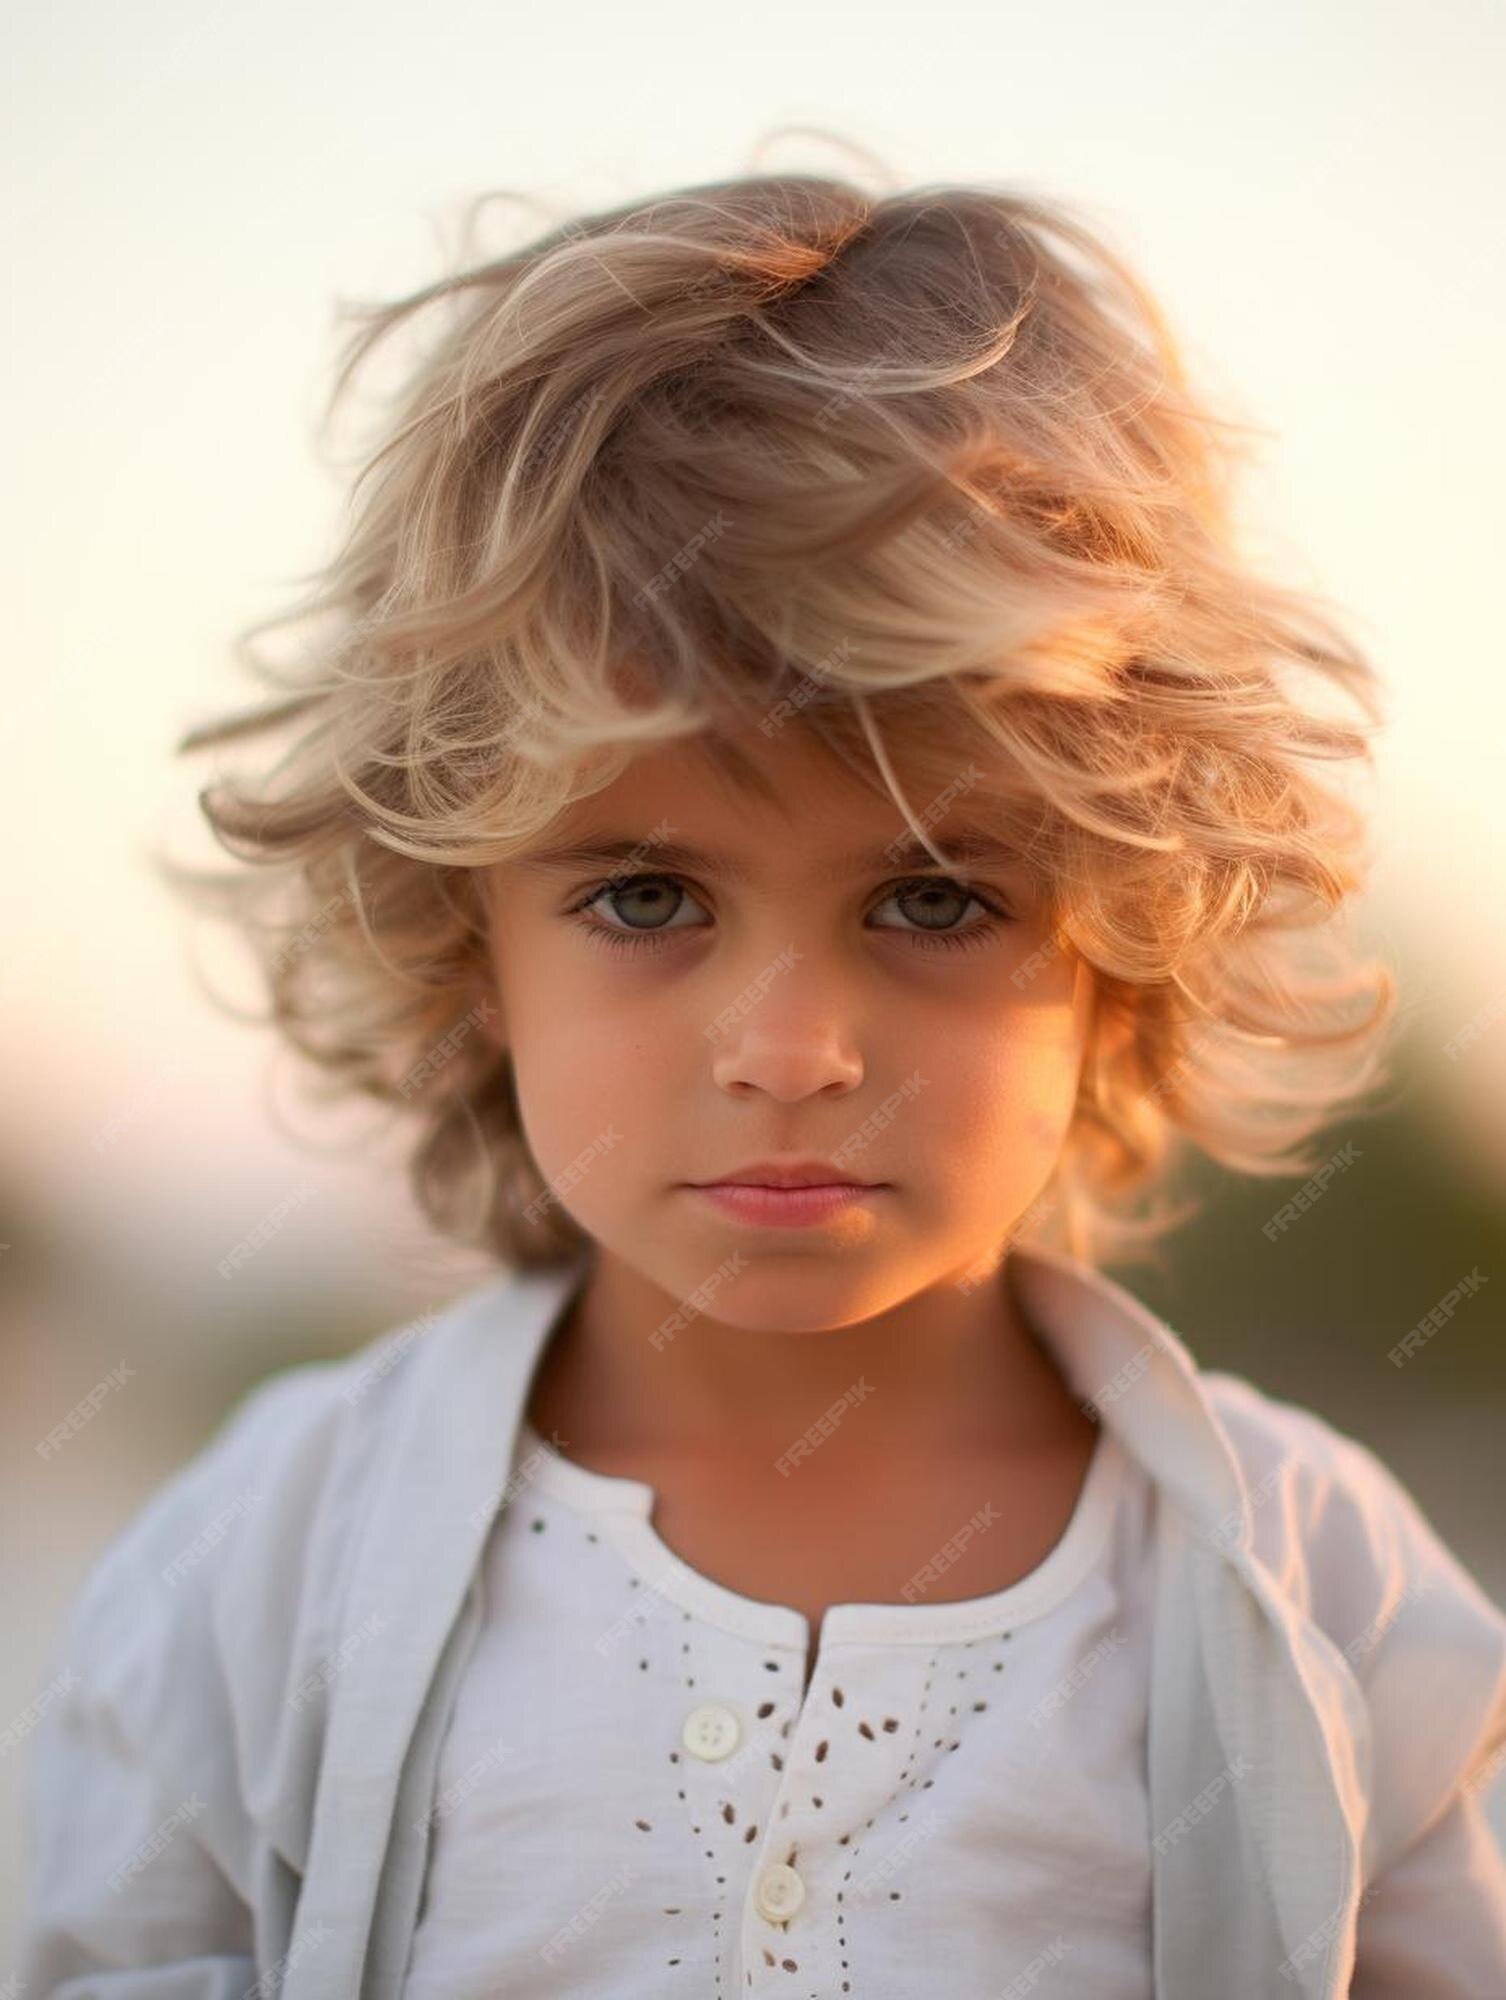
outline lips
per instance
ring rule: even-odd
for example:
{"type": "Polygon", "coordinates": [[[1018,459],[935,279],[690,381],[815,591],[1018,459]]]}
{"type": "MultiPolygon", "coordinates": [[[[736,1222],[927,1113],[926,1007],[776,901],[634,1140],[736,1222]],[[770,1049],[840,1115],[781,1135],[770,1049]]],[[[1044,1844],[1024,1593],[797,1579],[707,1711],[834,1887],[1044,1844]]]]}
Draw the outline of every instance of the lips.
{"type": "Polygon", "coordinates": [[[689,1186],[687,1191],[697,1194],[722,1215],[740,1224],[777,1229],[811,1226],[849,1211],[876,1208],[888,1187],[847,1181],[776,1187],[765,1183],[730,1181],[689,1186]]]}
{"type": "Polygon", "coordinates": [[[726,1185],[789,1189],[820,1187],[858,1187],[875,1185],[834,1167],[829,1162],[808,1159],[796,1161],[764,1161],[730,1171],[694,1185],[709,1187],[726,1185]]]}

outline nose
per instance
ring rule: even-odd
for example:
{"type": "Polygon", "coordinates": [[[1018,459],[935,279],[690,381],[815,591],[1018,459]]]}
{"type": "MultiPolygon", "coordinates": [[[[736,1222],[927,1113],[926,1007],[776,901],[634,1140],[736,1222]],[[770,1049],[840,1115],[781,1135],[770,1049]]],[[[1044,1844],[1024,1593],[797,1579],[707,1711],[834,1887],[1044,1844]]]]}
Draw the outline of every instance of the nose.
{"type": "Polygon", "coordinates": [[[835,986],[822,990],[811,967],[789,953],[790,963],[778,963],[745,986],[706,1029],[712,1049],[712,1075],[718,1087],[736,1096],[760,1092],[780,1102],[793,1102],[815,1095],[844,1096],[859,1087],[863,1078],[863,1060],[852,1030],[852,1009],[842,1003],[835,986]]]}

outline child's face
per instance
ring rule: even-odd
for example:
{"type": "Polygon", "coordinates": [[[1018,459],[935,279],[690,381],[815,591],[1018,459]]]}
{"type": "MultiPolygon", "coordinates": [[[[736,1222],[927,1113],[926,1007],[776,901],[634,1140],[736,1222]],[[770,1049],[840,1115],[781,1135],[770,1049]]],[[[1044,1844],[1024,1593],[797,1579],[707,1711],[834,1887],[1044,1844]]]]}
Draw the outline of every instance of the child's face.
{"type": "MultiPolygon", "coordinates": [[[[689,743],[646,751],[610,786],[568,808],[529,854],[488,869],[496,1014],[488,1032],[511,1048],[526,1138],[547,1184],[597,1245],[680,1302],[716,1275],[714,1316],[748,1326],[842,1325],[875,1315],[995,1254],[1051,1174],[1072,1116],[1090,994],[1088,970],[1054,945],[1024,864],[975,862],[970,886],[933,867],[884,859],[886,844],[908,833],[900,814],[794,729],[770,741],[753,728],[737,740],[778,788],[779,807],[735,787],[689,743]],[[752,1226],[688,1188],[774,1156],[813,1155],[883,1189],[811,1226],[752,1226]],[[541,850],[592,838],[638,848],[632,861],[540,866],[541,850]],[[668,861],[669,843],[732,858],[746,879],[668,861]],[[860,869],[843,860],[855,850],[879,857],[860,869]],[[971,931],[968,945],[933,941],[971,931]]],[[[930,826],[926,799],[911,795],[912,808],[945,852],[970,828],[965,789],[930,826]]]]}

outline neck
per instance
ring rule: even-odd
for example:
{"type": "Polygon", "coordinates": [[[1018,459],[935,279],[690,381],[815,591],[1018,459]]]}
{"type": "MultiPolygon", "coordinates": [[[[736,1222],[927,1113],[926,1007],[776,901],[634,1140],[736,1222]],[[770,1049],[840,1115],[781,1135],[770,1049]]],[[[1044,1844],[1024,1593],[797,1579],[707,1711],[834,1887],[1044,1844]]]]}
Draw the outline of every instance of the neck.
{"type": "Polygon", "coordinates": [[[650,1338],[680,1302],[614,1257],[599,1251],[536,1369],[526,1413],[536,1429],[590,1465],[708,1458],[767,1468],[809,1432],[829,1472],[870,1462],[875,1452],[924,1460],[938,1453],[1054,1450],[1091,1426],[1046,1346],[1020,1313],[1007,1259],[988,1279],[968,1290],[945,1281],[855,1324],[817,1331],[760,1331],[726,1324],[703,1312],[657,1347],[650,1338]]]}

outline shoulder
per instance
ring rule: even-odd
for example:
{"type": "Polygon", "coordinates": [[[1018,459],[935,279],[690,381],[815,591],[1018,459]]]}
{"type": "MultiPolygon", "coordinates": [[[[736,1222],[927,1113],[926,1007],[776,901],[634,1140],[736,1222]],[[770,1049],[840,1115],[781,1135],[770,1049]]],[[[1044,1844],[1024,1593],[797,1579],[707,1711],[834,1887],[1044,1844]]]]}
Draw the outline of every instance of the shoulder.
{"type": "Polygon", "coordinates": [[[343,1592],[372,1474],[382,1463],[381,1440],[427,1327],[419,1321],[388,1330],[343,1359],[299,1364],[267,1378],[241,1397],[201,1447],[163,1482],[92,1560],[53,1641],[46,1670],[51,1694],[35,1748],[39,1785],[106,1761],[148,1771],[165,1796],[203,1795],[203,1834],[232,1880],[253,1868],[256,1843],[266,1838],[297,1861],[302,1827],[293,1790],[269,1784],[260,1808],[270,1820],[287,1810],[289,1823],[252,1828],[243,1788],[251,1775],[311,1768],[323,1724],[323,1691],[316,1677],[307,1698],[288,1698],[337,1644],[343,1592]]]}
{"type": "Polygon", "coordinates": [[[357,1435],[379,1426],[398,1386],[412,1345],[405,1329],[393,1329],[344,1359],[297,1364],[263,1379],[236,1402],[199,1448],[164,1480],[95,1557],[73,1601],[71,1628],[80,1637],[110,1611],[124,1581],[149,1586],[146,1602],[164,1615],[205,1600],[242,1554],[274,1539],[288,1562],[295,1561],[317,1534],[321,1508],[356,1468],[347,1463],[357,1435]]]}
{"type": "Polygon", "coordinates": [[[1266,1565],[1312,1595],[1312,1609],[1341,1617],[1347,1599],[1357,1610],[1380,1589],[1391,1595],[1410,1584],[1416,1593],[1443,1584],[1473,1600],[1506,1627],[1506,1621],[1444,1541],[1408,1487],[1374,1449],[1308,1407],[1275,1396],[1240,1375],[1208,1370],[1201,1378],[1207,1397],[1238,1459],[1251,1499],[1254,1554],[1266,1565]]]}
{"type": "Polygon", "coordinates": [[[1506,1744],[1506,1617],[1440,1534],[1410,1489],[1373,1449],[1315,1412],[1226,1371],[1206,1371],[1202,1385],[1241,1466],[1252,1505],[1252,1553],[1338,1650],[1364,1692],[1373,1728],[1374,1839],[1381,1851],[1412,1838],[1440,1812],[1460,1785],[1497,1767],[1506,1744]]]}

